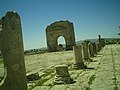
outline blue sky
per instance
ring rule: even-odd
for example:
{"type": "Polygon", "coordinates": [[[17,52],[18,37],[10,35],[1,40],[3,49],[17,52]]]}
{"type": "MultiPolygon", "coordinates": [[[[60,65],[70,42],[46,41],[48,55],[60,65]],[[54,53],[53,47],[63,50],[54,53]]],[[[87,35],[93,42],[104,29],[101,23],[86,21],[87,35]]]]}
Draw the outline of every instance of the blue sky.
{"type": "Polygon", "coordinates": [[[37,48],[46,47],[46,39],[45,28],[52,23],[56,21],[63,20],[68,20],[74,24],[75,35],[76,41],[80,40],[98,38],[96,37],[100,34],[102,37],[107,38],[113,38],[120,37],[116,34],[120,31],[117,29],[120,24],[120,0],[1,0],[0,5],[0,17],[1,17],[8,11],[17,11],[19,14],[21,18],[22,28],[23,34],[24,48],[26,49],[30,49],[37,48]]]}

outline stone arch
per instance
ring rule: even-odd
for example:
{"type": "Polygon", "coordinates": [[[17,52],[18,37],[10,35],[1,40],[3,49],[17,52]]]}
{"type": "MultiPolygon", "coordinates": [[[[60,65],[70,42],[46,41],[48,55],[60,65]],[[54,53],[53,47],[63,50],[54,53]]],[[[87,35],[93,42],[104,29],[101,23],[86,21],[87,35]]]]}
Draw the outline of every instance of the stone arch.
{"type": "Polygon", "coordinates": [[[65,38],[66,46],[66,50],[71,50],[72,49],[74,44],[75,44],[75,39],[74,30],[73,23],[66,20],[67,21],[61,21],[55,22],[48,26],[47,25],[46,32],[47,46],[48,50],[51,51],[58,51],[58,49],[57,40],[59,36],[63,36],[65,38]]]}

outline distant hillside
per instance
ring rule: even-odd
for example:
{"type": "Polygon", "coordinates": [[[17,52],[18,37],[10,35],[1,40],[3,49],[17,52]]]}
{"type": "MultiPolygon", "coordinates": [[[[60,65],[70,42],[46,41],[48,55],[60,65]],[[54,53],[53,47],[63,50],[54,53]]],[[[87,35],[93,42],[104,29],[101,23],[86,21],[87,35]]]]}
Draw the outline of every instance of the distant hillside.
{"type": "MultiPolygon", "coordinates": [[[[97,39],[85,39],[85,40],[81,40],[76,42],[76,44],[79,44],[84,41],[87,40],[93,42],[97,42],[99,40],[97,39]]],[[[106,40],[104,41],[111,41],[116,40],[120,40],[120,38],[102,38],[106,40]]]]}

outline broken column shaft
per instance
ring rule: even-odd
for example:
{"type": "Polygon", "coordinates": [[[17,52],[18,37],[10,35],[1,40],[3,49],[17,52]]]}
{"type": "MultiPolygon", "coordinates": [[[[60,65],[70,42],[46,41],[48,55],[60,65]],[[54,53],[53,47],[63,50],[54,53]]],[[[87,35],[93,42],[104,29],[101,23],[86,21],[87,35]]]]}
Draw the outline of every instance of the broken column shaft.
{"type": "Polygon", "coordinates": [[[78,45],[74,45],[73,48],[75,58],[74,69],[78,69],[87,68],[84,64],[83,60],[82,47],[81,45],[77,46],[78,45]]]}
{"type": "Polygon", "coordinates": [[[90,55],[92,57],[94,57],[93,45],[92,41],[91,43],[90,41],[88,47],[89,45],[89,49],[90,55]]]}
{"type": "Polygon", "coordinates": [[[73,83],[73,79],[71,79],[71,78],[68,71],[68,66],[66,65],[58,65],[54,68],[56,69],[56,74],[54,82],[56,84],[68,84],[73,83]]]}
{"type": "Polygon", "coordinates": [[[27,90],[26,74],[24,58],[23,42],[22,37],[22,31],[20,19],[19,15],[15,12],[7,12],[7,14],[2,19],[2,29],[3,29],[0,33],[1,33],[0,35],[2,35],[2,39],[0,43],[2,44],[1,49],[2,54],[4,63],[5,73],[4,78],[1,82],[0,90],[27,90]]]}
{"type": "Polygon", "coordinates": [[[83,42],[82,44],[83,50],[83,56],[85,61],[89,60],[90,58],[90,54],[88,48],[88,43],[87,42],[83,42]]]}
{"type": "Polygon", "coordinates": [[[94,54],[97,54],[97,49],[95,41],[93,44],[93,48],[94,54]]]}

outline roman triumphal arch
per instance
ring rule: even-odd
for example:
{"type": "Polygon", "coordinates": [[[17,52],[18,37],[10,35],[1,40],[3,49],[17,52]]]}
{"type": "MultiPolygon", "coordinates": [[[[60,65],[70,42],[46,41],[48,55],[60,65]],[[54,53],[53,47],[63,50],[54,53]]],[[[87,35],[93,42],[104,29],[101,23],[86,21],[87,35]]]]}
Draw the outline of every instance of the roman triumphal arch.
{"type": "Polygon", "coordinates": [[[66,46],[65,50],[66,49],[67,50],[71,50],[72,49],[74,44],[75,44],[75,37],[73,23],[66,20],[67,21],[61,21],[55,22],[48,26],[47,25],[46,32],[47,46],[48,50],[51,51],[58,51],[58,41],[57,41],[60,36],[63,36],[65,40],[66,46]]]}

